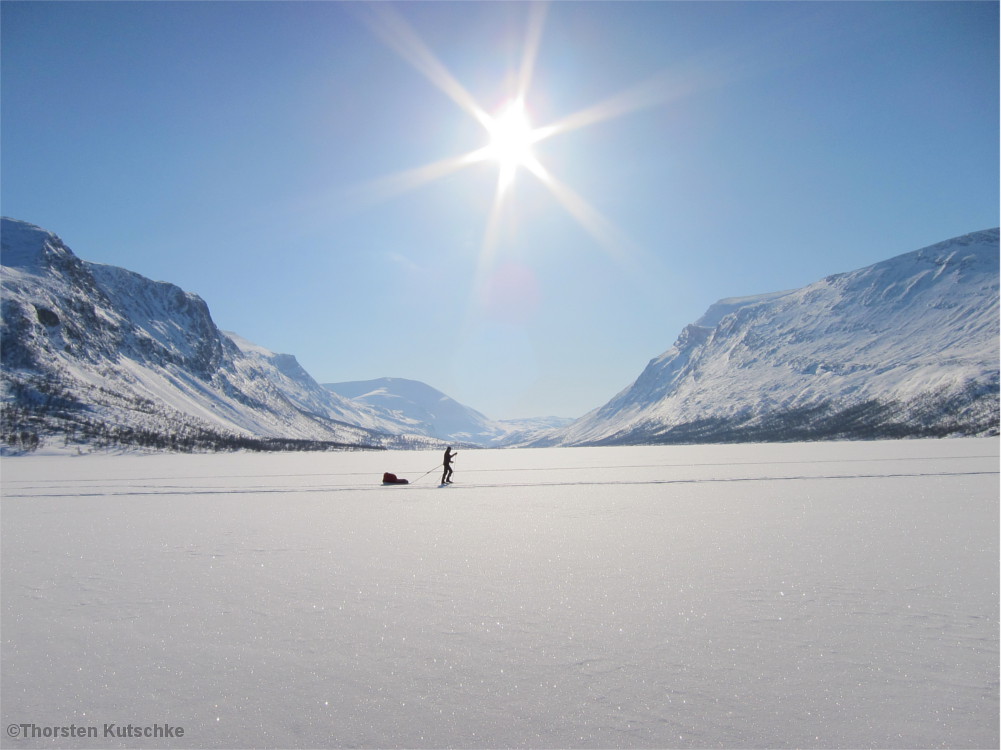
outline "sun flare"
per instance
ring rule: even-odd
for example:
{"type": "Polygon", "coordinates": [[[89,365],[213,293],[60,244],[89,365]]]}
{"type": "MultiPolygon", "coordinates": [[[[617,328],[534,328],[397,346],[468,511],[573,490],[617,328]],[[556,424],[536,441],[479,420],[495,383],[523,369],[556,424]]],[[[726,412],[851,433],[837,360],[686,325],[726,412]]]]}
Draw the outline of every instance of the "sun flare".
{"type": "Polygon", "coordinates": [[[500,182],[502,187],[506,187],[511,183],[518,168],[531,166],[536,160],[531,147],[538,139],[538,134],[532,127],[525,110],[524,103],[520,100],[511,100],[497,117],[485,119],[485,124],[490,140],[486,148],[486,157],[498,163],[500,170],[500,182]]]}
{"type": "Polygon", "coordinates": [[[568,185],[552,174],[535,153],[536,144],[562,134],[673,100],[690,93],[695,84],[666,71],[595,104],[540,127],[533,125],[525,105],[525,98],[530,90],[548,5],[544,2],[528,3],[527,23],[520,64],[508,99],[494,114],[488,113],[445,66],[398,11],[389,3],[358,3],[351,6],[382,41],[486,130],[486,144],[472,151],[373,180],[358,191],[361,201],[380,201],[422,186],[472,165],[493,162],[498,170],[497,188],[487,218],[477,275],[481,281],[485,279],[503,231],[505,209],[511,202],[514,178],[520,170],[525,170],[546,187],[561,206],[613,256],[626,257],[637,252],[628,237],[568,185]]]}

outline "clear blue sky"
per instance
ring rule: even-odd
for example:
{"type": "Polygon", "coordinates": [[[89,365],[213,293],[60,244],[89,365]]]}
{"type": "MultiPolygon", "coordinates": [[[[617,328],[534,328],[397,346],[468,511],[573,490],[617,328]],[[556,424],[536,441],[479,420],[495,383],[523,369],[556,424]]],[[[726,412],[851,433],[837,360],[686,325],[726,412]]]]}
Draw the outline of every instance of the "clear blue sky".
{"type": "Polygon", "coordinates": [[[146,3],[2,2],[2,213],[54,230],[83,259],[122,266],[202,295],[219,326],[276,351],[293,353],[320,383],[390,376],[420,379],[494,418],[581,414],[608,401],[718,298],[783,290],[999,223],[998,4],[994,2],[670,2],[554,3],[543,9],[523,3],[150,2],[146,3]],[[486,158],[449,171],[419,168],[476,152],[489,142],[476,107],[492,116],[521,89],[532,128],[560,125],[531,147],[540,170],[519,169],[498,204],[498,163],[486,158]]]}

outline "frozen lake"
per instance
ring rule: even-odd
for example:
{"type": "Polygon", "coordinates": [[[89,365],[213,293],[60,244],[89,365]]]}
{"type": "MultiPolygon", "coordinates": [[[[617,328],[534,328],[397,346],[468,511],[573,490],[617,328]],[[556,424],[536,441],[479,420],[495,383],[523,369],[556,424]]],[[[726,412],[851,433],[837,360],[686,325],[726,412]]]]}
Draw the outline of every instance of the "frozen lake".
{"type": "Polygon", "coordinates": [[[381,487],[384,470],[415,480],[441,460],[437,452],[30,457],[2,460],[2,715],[5,747],[319,748],[324,747],[591,747],[998,747],[999,443],[995,438],[864,443],[459,451],[454,486],[439,490],[435,471],[411,486],[381,487]],[[148,734],[183,728],[183,737],[117,738],[129,725],[148,734]],[[98,737],[59,737],[81,729],[98,737]]]}

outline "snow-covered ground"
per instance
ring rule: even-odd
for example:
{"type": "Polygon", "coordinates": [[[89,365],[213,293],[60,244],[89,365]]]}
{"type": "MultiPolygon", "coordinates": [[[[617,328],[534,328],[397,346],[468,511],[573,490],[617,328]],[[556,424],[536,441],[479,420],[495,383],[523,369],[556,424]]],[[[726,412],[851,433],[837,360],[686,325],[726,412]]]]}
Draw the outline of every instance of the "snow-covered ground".
{"type": "Polygon", "coordinates": [[[26,457],[2,461],[2,714],[4,747],[414,747],[951,747],[998,747],[998,443],[997,439],[864,443],[460,451],[453,487],[438,489],[436,471],[410,486],[381,487],[383,470],[414,480],[441,460],[437,453],[365,453],[26,457]],[[105,737],[110,732],[184,730],[182,738],[105,737]],[[98,737],[18,739],[74,726],[98,737]]]}

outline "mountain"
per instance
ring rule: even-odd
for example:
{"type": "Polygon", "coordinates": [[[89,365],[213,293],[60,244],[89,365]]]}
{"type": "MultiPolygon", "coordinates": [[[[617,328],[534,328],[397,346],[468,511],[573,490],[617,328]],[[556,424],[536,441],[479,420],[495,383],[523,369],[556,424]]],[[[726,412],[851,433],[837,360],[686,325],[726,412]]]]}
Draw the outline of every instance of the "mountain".
{"type": "Polygon", "coordinates": [[[492,420],[475,410],[456,401],[440,391],[422,382],[400,378],[387,377],[371,380],[324,384],[324,387],[344,397],[369,406],[383,414],[385,418],[405,427],[411,432],[450,442],[480,445],[504,445],[529,439],[542,430],[565,425],[572,421],[555,418],[502,421],[492,420]]]}
{"type": "Polygon", "coordinates": [[[443,393],[422,382],[400,378],[387,377],[372,380],[322,384],[325,388],[339,395],[378,409],[395,420],[429,436],[456,442],[478,442],[493,435],[492,421],[477,411],[462,405],[443,393]]]}
{"type": "Polygon", "coordinates": [[[672,348],[650,361],[636,381],[604,405],[536,444],[578,445],[793,440],[998,434],[999,344],[999,231],[995,229],[966,235],[851,272],[831,276],[798,290],[722,300],[683,330],[672,348]]]}
{"type": "Polygon", "coordinates": [[[671,349],[652,360],[637,380],[606,404],[573,423],[556,418],[496,422],[423,383],[397,378],[320,386],[290,354],[277,354],[217,328],[203,299],[170,283],[154,281],[125,269],[82,261],[54,234],[24,222],[1,219],[2,309],[0,360],[0,444],[29,449],[60,435],[66,445],[86,443],[192,450],[244,447],[271,449],[337,446],[439,447],[443,441],[489,446],[614,444],[998,434],[998,280],[999,230],[969,234],[853,272],[832,276],[799,290],[721,300],[683,331],[671,349]]]}
{"type": "Polygon", "coordinates": [[[48,435],[63,435],[66,442],[91,442],[189,449],[230,446],[285,447],[305,440],[322,444],[382,446],[400,444],[390,434],[404,431],[374,411],[324,389],[309,376],[291,355],[275,354],[216,328],[204,300],[171,284],[150,280],[126,269],[80,261],[56,235],[27,223],[4,218],[0,224],[2,243],[2,439],[9,445],[32,447],[48,435]]]}

